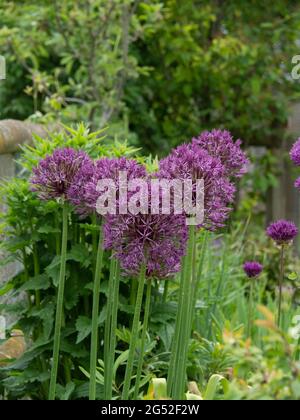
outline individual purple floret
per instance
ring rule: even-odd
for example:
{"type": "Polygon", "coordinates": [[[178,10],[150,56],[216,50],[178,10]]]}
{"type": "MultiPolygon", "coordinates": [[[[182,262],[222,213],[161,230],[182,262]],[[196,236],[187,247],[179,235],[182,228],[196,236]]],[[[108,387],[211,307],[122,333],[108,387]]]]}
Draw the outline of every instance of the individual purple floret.
{"type": "Polygon", "coordinates": [[[293,161],[295,165],[300,166],[300,137],[293,146],[290,152],[290,157],[292,161],[293,161]]]}
{"type": "Polygon", "coordinates": [[[284,220],[280,220],[271,224],[267,229],[267,235],[271,238],[279,245],[281,245],[288,244],[294,240],[298,233],[298,229],[294,223],[289,221],[284,220]]]}
{"type": "Polygon", "coordinates": [[[86,153],[69,148],[55,150],[52,155],[48,155],[44,159],[40,161],[37,167],[33,169],[33,174],[30,181],[32,185],[32,191],[37,192],[39,198],[43,200],[60,199],[70,199],[69,194],[71,187],[78,183],[82,185],[89,179],[93,171],[93,163],[86,153]]]}
{"type": "Polygon", "coordinates": [[[245,262],[244,266],[243,267],[246,274],[249,278],[257,278],[261,273],[263,269],[263,267],[260,263],[253,261],[245,262]]]}
{"type": "Polygon", "coordinates": [[[213,157],[220,159],[225,168],[225,175],[234,178],[238,178],[246,173],[249,162],[245,154],[241,148],[241,140],[234,141],[229,131],[217,129],[210,131],[205,131],[198,138],[193,138],[193,142],[205,150],[213,157]]]}

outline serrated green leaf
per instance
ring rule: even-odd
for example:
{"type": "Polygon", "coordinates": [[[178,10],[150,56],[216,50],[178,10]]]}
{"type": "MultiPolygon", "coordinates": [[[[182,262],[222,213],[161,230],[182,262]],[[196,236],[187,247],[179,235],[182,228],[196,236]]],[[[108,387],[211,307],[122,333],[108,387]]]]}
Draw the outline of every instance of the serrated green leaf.
{"type": "Polygon", "coordinates": [[[50,282],[48,277],[46,274],[42,274],[37,276],[30,279],[19,288],[18,291],[19,292],[30,290],[47,290],[50,286],[50,282]]]}

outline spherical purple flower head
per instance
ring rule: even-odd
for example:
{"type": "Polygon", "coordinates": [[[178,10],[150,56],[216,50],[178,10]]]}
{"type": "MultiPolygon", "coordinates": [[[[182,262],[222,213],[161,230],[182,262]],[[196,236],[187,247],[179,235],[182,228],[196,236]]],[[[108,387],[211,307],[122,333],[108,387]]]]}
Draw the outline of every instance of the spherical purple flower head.
{"type": "Polygon", "coordinates": [[[256,262],[252,261],[254,262],[245,262],[244,266],[243,267],[246,274],[249,278],[257,278],[261,273],[263,269],[263,267],[260,263],[256,262]]]}
{"type": "Polygon", "coordinates": [[[279,245],[290,244],[288,243],[292,242],[297,235],[298,234],[298,230],[295,224],[292,222],[284,220],[280,220],[271,224],[267,229],[267,235],[271,238],[279,245]]]}
{"type": "MultiPolygon", "coordinates": [[[[122,268],[126,274],[137,276],[141,269],[144,263],[146,266],[146,273],[147,277],[157,278],[161,279],[166,278],[180,271],[180,266],[182,258],[185,253],[188,233],[185,216],[181,215],[173,215],[151,214],[149,210],[149,214],[144,214],[108,215],[105,217],[104,232],[104,244],[106,249],[111,249],[119,260],[122,268]]],[[[150,193],[149,195],[149,207],[150,205],[150,193]]]]}
{"type": "Polygon", "coordinates": [[[300,137],[293,146],[290,152],[290,157],[292,161],[293,161],[295,165],[300,166],[300,137]]]}
{"type": "Polygon", "coordinates": [[[94,170],[92,178],[86,183],[84,191],[84,200],[87,207],[95,212],[98,198],[101,194],[97,189],[98,181],[106,179],[110,179],[114,181],[118,190],[119,184],[119,176],[120,172],[127,172],[127,180],[131,180],[135,179],[144,178],[147,176],[146,168],[142,165],[137,163],[135,160],[122,157],[123,158],[102,158],[95,162],[94,166],[94,170]]]}
{"type": "Polygon", "coordinates": [[[229,131],[215,129],[211,131],[205,131],[197,138],[193,138],[193,142],[205,150],[213,157],[219,157],[225,168],[226,176],[234,178],[238,178],[246,173],[249,162],[245,154],[241,148],[241,140],[234,141],[229,131]]]}
{"type": "Polygon", "coordinates": [[[53,152],[53,154],[40,161],[39,165],[33,169],[33,174],[30,181],[32,185],[32,191],[37,192],[39,198],[43,200],[60,199],[70,199],[69,195],[70,189],[76,183],[82,184],[87,180],[91,173],[93,166],[91,159],[83,152],[68,148],[64,149],[58,149],[53,152]]]}
{"type": "Polygon", "coordinates": [[[294,184],[296,188],[300,190],[300,178],[298,178],[295,182],[295,184],[294,184]]]}
{"type": "MultiPolygon", "coordinates": [[[[230,204],[233,202],[235,190],[234,185],[229,180],[225,173],[225,169],[219,158],[213,157],[205,150],[195,143],[191,143],[180,146],[173,150],[171,154],[166,158],[160,161],[159,171],[157,175],[159,179],[177,179],[182,180],[190,179],[194,181],[204,179],[204,222],[202,226],[208,229],[213,230],[223,226],[231,210],[230,204]]],[[[194,187],[196,190],[196,183],[194,187]]]]}

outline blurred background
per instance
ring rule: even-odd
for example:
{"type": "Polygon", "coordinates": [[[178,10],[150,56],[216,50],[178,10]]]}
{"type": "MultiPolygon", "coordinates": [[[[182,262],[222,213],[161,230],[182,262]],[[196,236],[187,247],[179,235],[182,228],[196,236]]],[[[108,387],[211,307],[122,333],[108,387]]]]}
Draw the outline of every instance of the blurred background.
{"type": "MultiPolygon", "coordinates": [[[[6,80],[0,80],[0,120],[12,119],[47,125],[60,122],[70,125],[84,120],[93,131],[108,126],[107,141],[127,139],[132,145],[142,148],[142,153],[163,156],[173,147],[196,136],[205,129],[226,128],[237,138],[241,138],[254,163],[250,176],[244,180],[241,188],[239,210],[245,217],[250,211],[263,224],[280,216],[296,220],[299,214],[299,196],[292,185],[295,177],[286,156],[291,144],[300,134],[300,82],[292,78],[293,58],[299,53],[300,5],[296,1],[220,0],[58,0],[14,1],[0,0],[0,54],[6,58],[7,72],[6,80]]],[[[6,156],[1,160],[2,172],[8,172],[10,168],[3,169],[10,157],[6,156]]],[[[5,121],[1,126],[3,137],[6,129],[5,121]]],[[[0,153],[9,151],[3,146],[0,153]]]]}

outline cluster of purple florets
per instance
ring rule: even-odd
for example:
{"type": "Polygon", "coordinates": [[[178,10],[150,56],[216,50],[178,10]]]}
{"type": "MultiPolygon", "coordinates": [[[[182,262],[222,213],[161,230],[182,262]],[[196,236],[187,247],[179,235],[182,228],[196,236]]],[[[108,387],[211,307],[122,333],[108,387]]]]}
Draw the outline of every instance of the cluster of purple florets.
{"type": "MultiPolygon", "coordinates": [[[[293,146],[290,152],[290,157],[292,161],[296,166],[300,166],[300,137],[293,146]]],[[[300,176],[295,182],[295,187],[300,190],[300,176]]]]}
{"type": "MultiPolygon", "coordinates": [[[[204,133],[190,143],[175,148],[169,156],[161,161],[158,172],[155,176],[159,179],[163,178],[169,180],[175,179],[195,181],[199,179],[204,179],[204,222],[199,226],[213,231],[224,225],[231,211],[235,193],[235,181],[247,171],[248,160],[242,150],[240,141],[234,142],[229,132],[220,130],[204,133]]],[[[188,234],[186,215],[142,214],[120,214],[106,215],[104,219],[105,248],[112,250],[121,263],[123,269],[129,274],[138,274],[142,265],[146,265],[148,276],[165,278],[179,271],[182,258],[185,253],[188,234]]],[[[112,179],[118,184],[120,171],[126,171],[128,180],[138,178],[150,183],[151,175],[147,174],[146,168],[132,159],[123,158],[115,159],[103,158],[93,162],[84,152],[67,148],[58,150],[51,155],[42,160],[34,170],[31,180],[32,188],[42,200],[58,199],[73,204],[77,213],[83,217],[96,212],[96,205],[99,194],[97,187],[99,180],[112,179]]]]}

